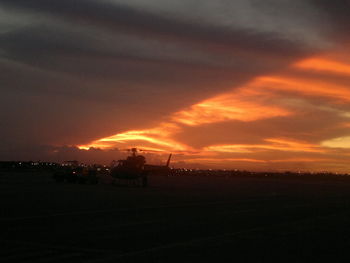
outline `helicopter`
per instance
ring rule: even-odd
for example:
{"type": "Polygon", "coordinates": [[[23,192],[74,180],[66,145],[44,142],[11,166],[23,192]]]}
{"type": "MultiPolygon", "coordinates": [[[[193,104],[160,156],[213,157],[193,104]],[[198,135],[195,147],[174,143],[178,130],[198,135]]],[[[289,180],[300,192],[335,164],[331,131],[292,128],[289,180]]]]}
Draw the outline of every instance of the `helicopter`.
{"type": "Polygon", "coordinates": [[[166,166],[152,165],[146,165],[146,158],[141,155],[137,155],[137,148],[131,148],[131,155],[124,160],[119,160],[116,162],[112,162],[110,174],[116,181],[114,182],[120,182],[124,180],[135,185],[137,184],[146,187],[148,184],[148,175],[165,175],[169,174],[170,170],[169,165],[172,154],[170,154],[167,162],[166,166]]]}

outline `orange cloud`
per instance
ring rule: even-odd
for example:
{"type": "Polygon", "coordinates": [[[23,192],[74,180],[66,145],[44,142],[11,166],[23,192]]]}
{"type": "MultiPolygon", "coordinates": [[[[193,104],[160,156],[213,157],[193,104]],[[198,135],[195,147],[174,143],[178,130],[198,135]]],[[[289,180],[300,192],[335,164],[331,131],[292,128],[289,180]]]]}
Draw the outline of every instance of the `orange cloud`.
{"type": "Polygon", "coordinates": [[[335,74],[348,75],[349,77],[350,73],[350,65],[348,64],[342,63],[335,61],[319,58],[309,58],[296,63],[293,66],[300,69],[318,71],[323,71],[335,74]]]}
{"type": "Polygon", "coordinates": [[[244,89],[239,89],[204,101],[194,105],[188,109],[177,112],[170,117],[171,122],[162,123],[157,127],[152,129],[125,131],[127,132],[120,133],[94,141],[86,145],[80,145],[79,149],[88,149],[92,147],[97,148],[106,149],[115,148],[119,146],[128,147],[133,146],[134,148],[136,143],[140,146],[140,142],[151,144],[150,148],[157,148],[157,150],[169,151],[196,152],[190,147],[172,139],[173,135],[182,130],[178,124],[183,124],[191,126],[234,120],[238,120],[248,122],[275,117],[292,115],[292,113],[280,107],[276,106],[263,105],[264,102],[259,103],[255,102],[261,98],[261,93],[254,91],[248,91],[244,89]]]}
{"type": "Polygon", "coordinates": [[[311,152],[320,153],[325,152],[325,150],[316,145],[305,142],[303,142],[278,138],[269,138],[264,140],[269,143],[265,144],[240,144],[220,145],[216,145],[205,147],[203,151],[225,152],[228,153],[251,153],[263,150],[264,151],[269,150],[273,150],[293,152],[311,152]]]}
{"type": "MultiPolygon", "coordinates": [[[[328,72],[333,74],[350,75],[350,65],[324,58],[309,58],[293,64],[284,74],[267,75],[258,77],[247,83],[230,91],[197,103],[187,108],[174,113],[168,117],[170,121],[161,123],[158,127],[151,129],[127,131],[97,140],[87,145],[80,145],[80,149],[88,149],[92,147],[106,149],[121,147],[125,148],[136,147],[147,150],[160,152],[165,151],[179,153],[178,158],[189,163],[207,163],[215,165],[231,162],[246,162],[268,164],[277,167],[279,163],[291,163],[296,162],[309,163],[308,167],[315,167],[317,162],[325,166],[329,164],[336,164],[337,160],[323,158],[325,153],[330,154],[335,152],[337,148],[350,148],[350,137],[346,136],[324,141],[320,145],[288,138],[265,138],[260,144],[230,144],[210,145],[199,149],[195,149],[174,139],[175,135],[184,131],[183,126],[199,126],[214,123],[231,121],[252,122],[277,117],[288,117],[294,115],[293,107],[299,106],[295,112],[299,112],[301,104],[286,103],[289,94],[293,93],[294,97],[301,97],[300,101],[306,101],[308,97],[318,97],[331,98],[330,103],[342,101],[342,108],[337,108],[339,104],[320,106],[309,103],[305,110],[314,107],[315,112],[327,110],[328,115],[333,113],[339,118],[348,118],[348,112],[345,106],[350,100],[350,89],[346,86],[335,82],[333,78],[322,81],[303,76],[299,78],[295,73],[295,68],[310,71],[328,72]],[[249,158],[225,158],[225,153],[249,154],[253,157],[255,153],[274,152],[272,151],[287,152],[293,152],[294,158],[285,159],[271,158],[272,154],[267,155],[268,160],[249,158]],[[322,154],[321,158],[309,158],[302,154],[305,153],[322,154]],[[291,68],[293,76],[288,73],[291,68]]],[[[338,127],[350,127],[349,123],[345,121],[338,127]]]]}
{"type": "MultiPolygon", "coordinates": [[[[129,147],[131,142],[134,147],[135,143],[142,142],[147,142],[153,145],[159,146],[156,148],[147,146],[149,148],[156,149],[159,151],[169,151],[169,149],[173,151],[188,151],[191,149],[185,145],[175,141],[169,138],[169,135],[173,133],[177,128],[177,126],[166,123],[157,128],[142,130],[134,130],[116,134],[111,136],[107,137],[91,142],[90,144],[77,146],[81,149],[97,148],[106,149],[114,148],[122,146],[125,147],[129,147]]],[[[141,147],[145,149],[146,145],[141,147]]]]}
{"type": "Polygon", "coordinates": [[[339,148],[350,149],[350,136],[345,136],[343,137],[339,137],[328,140],[326,140],[322,142],[321,143],[322,146],[332,148],[339,148]]]}
{"type": "Polygon", "coordinates": [[[310,96],[321,96],[330,98],[334,98],[343,101],[350,101],[350,91],[348,87],[328,82],[322,81],[308,80],[301,78],[295,78],[279,76],[264,76],[262,77],[258,77],[255,82],[252,86],[257,89],[269,89],[283,91],[289,91],[299,93],[310,96]]]}
{"type": "Polygon", "coordinates": [[[259,100],[258,95],[253,93],[249,97],[245,91],[243,89],[239,90],[235,90],[229,93],[209,99],[194,105],[189,109],[178,112],[174,114],[173,119],[176,122],[192,126],[200,125],[210,123],[220,122],[232,120],[238,120],[247,122],[275,117],[292,115],[289,111],[280,107],[260,104],[254,101],[259,100]]]}

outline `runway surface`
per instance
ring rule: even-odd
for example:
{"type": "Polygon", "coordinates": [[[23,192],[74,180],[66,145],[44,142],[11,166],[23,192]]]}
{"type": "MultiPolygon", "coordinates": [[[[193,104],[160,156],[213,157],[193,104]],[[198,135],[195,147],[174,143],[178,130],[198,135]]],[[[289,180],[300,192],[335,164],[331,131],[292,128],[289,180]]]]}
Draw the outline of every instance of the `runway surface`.
{"type": "Polygon", "coordinates": [[[49,174],[13,173],[1,173],[0,178],[0,232],[0,262],[234,262],[317,262],[321,261],[342,262],[349,262],[350,232],[350,180],[286,178],[247,178],[243,177],[225,178],[193,177],[151,177],[149,188],[125,187],[118,187],[110,185],[85,185],[57,184],[52,181],[49,174]]]}

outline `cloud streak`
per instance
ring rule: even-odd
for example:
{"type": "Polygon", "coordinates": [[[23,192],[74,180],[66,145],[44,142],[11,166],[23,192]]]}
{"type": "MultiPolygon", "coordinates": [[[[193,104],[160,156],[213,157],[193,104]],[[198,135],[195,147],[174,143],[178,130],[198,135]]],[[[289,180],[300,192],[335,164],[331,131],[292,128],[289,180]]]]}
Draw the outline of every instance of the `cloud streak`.
{"type": "MultiPolygon", "coordinates": [[[[300,106],[304,111],[308,109],[315,112],[327,112],[332,115],[336,114],[340,120],[345,120],[349,117],[344,110],[340,109],[350,98],[349,90],[345,87],[332,82],[322,83],[313,79],[307,79],[303,76],[291,79],[283,76],[271,75],[273,76],[260,76],[242,86],[222,95],[214,97],[194,105],[188,109],[174,113],[171,119],[176,126],[173,132],[164,132],[158,129],[153,129],[160,136],[171,138],[185,126],[206,126],[221,122],[230,122],[234,121],[254,123],[265,119],[298,117],[302,119],[305,114],[300,112],[300,106]],[[286,91],[292,93],[296,100],[302,96],[304,101],[311,101],[323,97],[329,101],[329,106],[317,106],[309,103],[307,109],[304,104],[295,104],[291,98],[287,98],[286,91]]],[[[193,159],[189,162],[213,161],[225,163],[229,160],[233,162],[278,163],[289,162],[288,160],[282,161],[275,157],[271,158],[276,152],[284,152],[298,157],[289,157],[290,162],[298,161],[308,163],[312,160],[321,160],[323,155],[333,155],[331,148],[347,148],[348,137],[343,137],[312,143],[295,138],[261,137],[261,143],[239,144],[222,144],[210,145],[200,148],[187,147],[188,151],[197,152],[197,155],[203,157],[193,159]],[[224,154],[243,154],[252,156],[249,158],[228,158],[220,155],[224,154]],[[316,155],[312,157],[301,157],[307,153],[316,155]],[[215,158],[209,157],[213,154],[221,154],[215,158]],[[268,154],[261,156],[262,151],[268,154]],[[260,160],[256,155],[260,155],[260,160]]],[[[292,73],[296,64],[305,71],[314,71],[313,67],[309,68],[309,62],[314,59],[306,59],[291,65],[290,70],[292,73]]],[[[327,65],[342,65],[342,70],[349,66],[330,60],[322,60],[323,62],[320,67],[328,69],[327,65]]],[[[148,138],[136,138],[128,137],[126,141],[142,140],[153,143],[158,146],[162,146],[162,143],[152,141],[148,138]]],[[[111,142],[121,134],[109,137],[111,142]]],[[[338,67],[331,71],[338,74],[338,67]]],[[[147,134],[146,130],[139,134],[147,134]]],[[[171,149],[176,152],[176,146],[171,149]]],[[[301,130],[306,128],[300,126],[301,130]]],[[[311,131],[310,136],[314,135],[311,131]]],[[[169,148],[163,151],[169,151],[169,148]]],[[[183,146],[182,150],[187,148],[183,146]]]]}
{"type": "Polygon", "coordinates": [[[346,32],[349,22],[346,1],[305,1],[296,3],[282,0],[254,1],[202,0],[200,7],[195,0],[178,1],[104,0],[50,1],[0,0],[0,6],[8,15],[0,17],[0,83],[2,87],[1,106],[2,128],[1,159],[15,158],[13,152],[42,152],[43,158],[80,156],[91,161],[90,156],[102,156],[107,159],[120,154],[115,148],[124,149],[134,146],[160,154],[172,151],[178,155],[174,158],[179,164],[204,165],[208,162],[214,167],[231,167],[290,168],[302,166],[306,169],[318,169],[314,161],[323,169],[347,169],[344,159],[348,152],[346,145],[349,135],[350,97],[349,84],[350,66],[347,61],[348,39],[346,32]],[[82,150],[63,145],[79,145],[82,150]],[[38,145],[52,145],[43,150],[38,145]],[[62,152],[53,154],[50,150],[62,152]]]}

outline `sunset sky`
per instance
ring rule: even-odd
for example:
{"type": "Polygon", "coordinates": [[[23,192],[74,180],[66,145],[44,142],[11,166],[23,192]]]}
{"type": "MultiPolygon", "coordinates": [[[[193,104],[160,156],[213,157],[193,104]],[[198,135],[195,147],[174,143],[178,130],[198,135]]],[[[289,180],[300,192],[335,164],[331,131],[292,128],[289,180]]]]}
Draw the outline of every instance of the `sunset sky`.
{"type": "Polygon", "coordinates": [[[105,0],[0,0],[0,73],[1,101],[0,160],[42,160],[59,161],[75,159],[85,162],[109,163],[113,159],[122,158],[128,153],[124,150],[133,147],[143,149],[149,163],[158,164],[165,161],[168,154],[173,153],[172,165],[176,167],[225,169],[317,171],[350,172],[350,1],[308,0],[299,1],[287,0],[105,0]]]}

